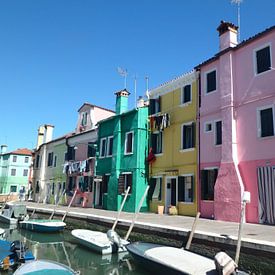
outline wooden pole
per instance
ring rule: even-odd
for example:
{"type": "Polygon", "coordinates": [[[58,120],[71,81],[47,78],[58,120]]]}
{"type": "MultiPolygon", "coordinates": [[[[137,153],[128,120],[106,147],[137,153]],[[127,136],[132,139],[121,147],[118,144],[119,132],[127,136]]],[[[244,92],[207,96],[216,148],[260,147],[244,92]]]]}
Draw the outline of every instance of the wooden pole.
{"type": "Polygon", "coordinates": [[[55,213],[57,206],[59,205],[60,199],[61,198],[63,197],[66,191],[66,189],[64,189],[61,195],[58,199],[57,204],[56,204],[50,217],[49,218],[50,221],[53,217],[55,213]]]}
{"type": "Polygon", "coordinates": [[[193,223],[192,229],[189,236],[187,243],[185,247],[186,250],[190,250],[188,249],[190,248],[193,237],[198,221],[200,216],[200,212],[197,212],[197,214],[193,223]]]}
{"type": "Polygon", "coordinates": [[[244,201],[242,202],[241,217],[240,223],[239,225],[238,238],[236,251],[235,260],[236,265],[238,265],[240,253],[241,243],[242,234],[244,221],[245,217],[245,213],[246,201],[244,201]]]}
{"type": "Polygon", "coordinates": [[[77,192],[77,190],[75,190],[74,194],[71,200],[65,213],[62,219],[62,222],[64,222],[66,216],[70,207],[74,200],[77,192]]]}
{"type": "Polygon", "coordinates": [[[146,188],[146,189],[139,203],[138,208],[134,215],[132,222],[125,237],[125,241],[126,240],[128,239],[131,232],[136,221],[137,217],[142,205],[145,198],[148,192],[149,186],[149,184],[146,188]]]}
{"type": "Polygon", "coordinates": [[[120,208],[116,219],[113,225],[111,230],[115,230],[115,228],[117,224],[121,213],[127,198],[128,194],[130,190],[130,186],[129,185],[126,191],[125,195],[120,208]]]}

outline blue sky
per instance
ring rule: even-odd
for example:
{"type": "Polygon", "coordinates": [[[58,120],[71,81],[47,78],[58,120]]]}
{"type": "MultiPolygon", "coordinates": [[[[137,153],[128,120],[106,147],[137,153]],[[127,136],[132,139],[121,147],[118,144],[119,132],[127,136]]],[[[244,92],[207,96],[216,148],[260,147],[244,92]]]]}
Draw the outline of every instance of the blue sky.
{"type": "MultiPolygon", "coordinates": [[[[85,101],[114,110],[115,104],[114,92],[124,87],[124,80],[117,72],[117,66],[128,69],[127,87],[131,93],[128,108],[134,108],[134,75],[137,74],[137,95],[145,95],[145,76],[149,75],[149,88],[155,87],[166,81],[191,70],[195,66],[214,55],[218,50],[218,34],[216,29],[222,19],[237,24],[237,6],[232,4],[230,0],[114,0],[0,0],[0,77],[1,113],[0,144],[7,143],[9,151],[18,148],[35,146],[38,126],[47,123],[55,125],[54,136],[55,138],[75,129],[78,109],[85,101]]],[[[275,0],[244,0],[241,5],[241,41],[275,24],[275,0]]]]}

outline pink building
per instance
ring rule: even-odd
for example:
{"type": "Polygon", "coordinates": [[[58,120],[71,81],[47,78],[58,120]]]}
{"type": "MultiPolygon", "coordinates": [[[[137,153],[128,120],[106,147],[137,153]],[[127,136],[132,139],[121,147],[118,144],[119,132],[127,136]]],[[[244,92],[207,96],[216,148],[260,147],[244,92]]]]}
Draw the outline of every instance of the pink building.
{"type": "Polygon", "coordinates": [[[230,23],[222,21],[218,29],[220,40],[220,50],[215,56],[196,67],[200,74],[200,105],[199,109],[200,125],[200,152],[199,156],[200,170],[200,198],[199,208],[203,217],[229,221],[239,221],[243,191],[249,191],[251,195],[251,202],[247,205],[246,220],[252,223],[262,223],[275,224],[275,137],[274,133],[275,115],[275,71],[274,67],[275,53],[275,26],[268,29],[238,44],[237,39],[237,27],[230,23]]]}

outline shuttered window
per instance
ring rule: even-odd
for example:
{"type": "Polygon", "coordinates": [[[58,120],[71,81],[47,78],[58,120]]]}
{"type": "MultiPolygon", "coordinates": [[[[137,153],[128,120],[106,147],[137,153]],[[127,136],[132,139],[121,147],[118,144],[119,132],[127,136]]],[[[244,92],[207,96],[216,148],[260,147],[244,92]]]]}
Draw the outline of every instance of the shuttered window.
{"type": "Polygon", "coordinates": [[[193,148],[195,147],[195,123],[188,124],[182,125],[182,148],[183,150],[193,148]]]}
{"type": "Polygon", "coordinates": [[[214,188],[218,173],[218,169],[204,169],[206,170],[201,170],[201,194],[202,200],[214,200],[214,188]]]}
{"type": "Polygon", "coordinates": [[[181,104],[185,104],[186,103],[191,102],[191,85],[187,85],[182,88],[182,93],[181,104]]]}
{"type": "Polygon", "coordinates": [[[216,121],[215,124],[215,144],[217,145],[221,145],[222,143],[222,122],[220,121],[216,121]]]}
{"type": "Polygon", "coordinates": [[[274,134],[274,123],[273,116],[274,116],[273,112],[273,108],[266,108],[268,109],[264,109],[260,110],[260,129],[261,133],[260,136],[262,137],[273,136],[274,134]]]}
{"type": "Polygon", "coordinates": [[[213,71],[206,74],[206,93],[208,93],[212,92],[216,90],[216,70],[213,71]]]}
{"type": "Polygon", "coordinates": [[[259,74],[263,72],[267,71],[271,69],[271,62],[270,47],[268,46],[266,47],[261,49],[257,51],[256,52],[256,66],[257,74],[259,74]]]}
{"type": "Polygon", "coordinates": [[[118,193],[121,194],[125,193],[129,185],[130,187],[129,195],[132,191],[132,173],[123,173],[121,174],[120,174],[118,182],[118,193]]]}
{"type": "Polygon", "coordinates": [[[194,176],[190,175],[188,176],[179,176],[178,179],[178,201],[183,202],[193,202],[194,200],[194,176]]]}

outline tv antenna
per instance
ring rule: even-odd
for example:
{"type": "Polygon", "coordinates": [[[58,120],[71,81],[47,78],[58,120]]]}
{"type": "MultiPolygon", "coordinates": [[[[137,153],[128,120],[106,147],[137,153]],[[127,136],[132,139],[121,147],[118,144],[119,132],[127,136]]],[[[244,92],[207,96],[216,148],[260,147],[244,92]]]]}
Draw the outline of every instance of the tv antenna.
{"type": "Polygon", "coordinates": [[[126,90],[127,84],[127,76],[128,74],[127,69],[124,69],[120,67],[117,67],[117,72],[118,72],[120,76],[124,77],[124,87],[126,90]]]}
{"type": "Polygon", "coordinates": [[[240,10],[240,4],[241,4],[243,0],[231,0],[231,4],[235,4],[237,5],[238,21],[238,42],[240,42],[241,25],[240,10]]]}
{"type": "Polygon", "coordinates": [[[149,76],[145,76],[146,84],[146,95],[149,100],[149,76]]]}

